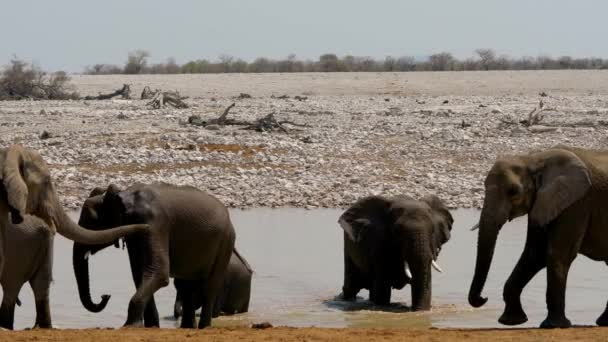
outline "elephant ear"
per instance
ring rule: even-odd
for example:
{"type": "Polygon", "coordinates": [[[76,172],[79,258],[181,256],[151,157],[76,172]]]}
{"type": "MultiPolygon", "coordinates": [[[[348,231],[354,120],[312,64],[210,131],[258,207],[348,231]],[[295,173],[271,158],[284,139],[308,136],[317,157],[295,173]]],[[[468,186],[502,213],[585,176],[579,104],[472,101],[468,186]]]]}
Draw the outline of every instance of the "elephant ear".
{"type": "Polygon", "coordinates": [[[107,215],[111,225],[118,225],[122,224],[122,215],[125,211],[125,209],[119,194],[121,190],[114,184],[110,184],[105,191],[102,204],[103,208],[103,212],[108,213],[115,213],[112,215],[107,215]]]}
{"type": "Polygon", "coordinates": [[[105,192],[106,192],[106,190],[100,187],[95,187],[90,193],[88,197],[89,198],[101,195],[105,192]]]}
{"type": "Polygon", "coordinates": [[[431,208],[431,219],[433,224],[433,228],[436,233],[442,236],[443,243],[447,242],[451,236],[451,231],[454,220],[449,210],[444,204],[436,195],[430,195],[423,198],[422,197],[422,201],[427,203],[431,208]]]}
{"type": "Polygon", "coordinates": [[[150,191],[140,188],[132,190],[121,191],[117,194],[124,208],[125,214],[130,217],[130,220],[138,222],[144,222],[153,218],[153,211],[150,204],[154,200],[154,196],[150,191]]]}
{"type": "Polygon", "coordinates": [[[386,199],[380,196],[370,196],[359,200],[343,213],[339,218],[338,222],[347,235],[352,241],[357,242],[361,241],[362,236],[366,230],[383,223],[386,219],[387,214],[390,207],[390,202],[386,199]]]}
{"type": "Polygon", "coordinates": [[[587,193],[591,186],[591,180],[589,170],[582,160],[573,152],[562,149],[552,149],[548,151],[532,155],[532,162],[529,167],[534,179],[536,190],[536,197],[529,214],[529,218],[531,225],[541,227],[546,225],[556,218],[564,210],[580,199],[587,193]]]}
{"type": "Polygon", "coordinates": [[[25,182],[23,173],[24,167],[24,148],[18,145],[13,145],[5,150],[2,168],[2,179],[7,195],[8,203],[12,213],[16,213],[23,216],[27,211],[28,188],[25,182]]]}

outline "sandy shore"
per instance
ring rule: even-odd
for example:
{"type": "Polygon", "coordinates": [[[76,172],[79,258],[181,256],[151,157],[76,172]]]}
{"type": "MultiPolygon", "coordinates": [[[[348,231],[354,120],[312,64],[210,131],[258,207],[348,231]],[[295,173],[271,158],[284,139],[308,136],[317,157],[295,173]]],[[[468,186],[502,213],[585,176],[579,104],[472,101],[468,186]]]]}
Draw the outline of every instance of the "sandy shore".
{"type": "Polygon", "coordinates": [[[328,341],[363,341],[367,342],[378,341],[465,341],[471,342],[480,341],[567,341],[599,341],[606,340],[606,328],[576,328],[561,330],[520,329],[455,330],[449,329],[331,329],[309,328],[276,328],[261,330],[256,330],[245,328],[212,328],[204,330],[141,329],[129,330],[36,330],[15,332],[1,331],[0,336],[1,341],[24,341],[99,342],[137,341],[156,342],[191,341],[328,341]]]}
{"type": "Polygon", "coordinates": [[[25,101],[0,103],[0,146],[18,143],[39,150],[50,165],[60,196],[68,208],[77,208],[93,187],[114,183],[123,187],[136,182],[162,181],[195,186],[210,191],[231,207],[344,207],[369,194],[407,194],[418,197],[431,193],[437,194],[451,207],[480,207],[483,194],[483,179],[497,156],[553,146],[560,143],[595,148],[604,148],[608,131],[608,71],[552,71],[548,72],[513,72],[294,74],[91,76],[74,76],[74,84],[83,95],[111,91],[126,83],[131,83],[134,96],[138,96],[144,85],[170,90],[176,89],[189,96],[187,109],[152,109],[142,100],[78,101],[25,101]],[[236,126],[195,126],[188,123],[188,117],[195,115],[206,121],[216,118],[233,102],[237,105],[230,111],[229,118],[252,121],[274,112],[278,120],[288,120],[308,127],[286,126],[290,132],[256,132],[236,126]],[[544,118],[539,125],[528,127],[520,123],[541,101],[545,104],[544,118]],[[250,94],[252,98],[238,99],[241,91],[250,94]],[[307,98],[303,102],[293,98],[296,94],[307,98]]]}

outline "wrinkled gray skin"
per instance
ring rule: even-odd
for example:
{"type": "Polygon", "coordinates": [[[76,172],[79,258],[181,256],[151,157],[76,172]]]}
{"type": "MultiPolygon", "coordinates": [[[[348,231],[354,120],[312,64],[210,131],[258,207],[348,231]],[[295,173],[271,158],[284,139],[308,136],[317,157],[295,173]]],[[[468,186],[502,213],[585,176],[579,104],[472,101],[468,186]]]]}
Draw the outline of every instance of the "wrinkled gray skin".
{"type": "Polygon", "coordinates": [[[419,201],[406,196],[387,197],[371,196],[359,200],[341,215],[339,222],[344,230],[344,280],[342,296],[345,300],[354,300],[360,289],[368,289],[370,293],[369,299],[376,304],[385,305],[390,304],[391,288],[402,289],[406,284],[411,283],[412,310],[429,310],[431,306],[431,263],[436,260],[443,244],[449,240],[453,219],[448,210],[436,196],[428,196],[419,201]],[[408,277],[405,272],[406,262],[411,270],[412,278],[408,277]]]}
{"type": "MultiPolygon", "coordinates": [[[[57,232],[69,239],[82,243],[95,244],[101,244],[116,240],[128,234],[136,232],[145,232],[149,227],[144,224],[124,226],[102,232],[94,232],[84,229],[71,220],[64,211],[55,190],[47,165],[37,151],[14,145],[0,150],[0,274],[5,274],[2,270],[6,267],[12,268],[15,263],[20,263],[21,259],[10,259],[5,251],[11,243],[12,234],[7,230],[18,228],[9,225],[9,211],[11,223],[16,224],[22,223],[26,214],[37,216],[45,222],[51,234],[57,232]]],[[[37,322],[38,327],[45,328],[52,327],[48,299],[37,299],[36,306],[38,312],[45,312],[37,322]]],[[[37,243],[32,246],[23,246],[24,250],[29,250],[32,255],[37,252],[32,249],[37,248],[37,243]]],[[[52,258],[52,252],[47,258],[52,258]]]]}
{"type": "MultiPolygon", "coordinates": [[[[250,266],[242,255],[235,249],[232,254],[221,291],[216,300],[213,312],[213,318],[222,315],[230,315],[247,312],[249,307],[252,276],[253,272],[250,266]]],[[[175,278],[174,285],[177,291],[174,307],[174,316],[176,319],[182,316],[182,302],[189,297],[196,310],[201,306],[200,297],[196,292],[192,293],[191,290],[196,288],[196,282],[175,278]]]]}
{"type": "MultiPolygon", "coordinates": [[[[546,299],[548,315],[540,326],[544,328],[564,328],[572,326],[565,314],[565,297],[567,278],[571,264],[579,252],[593,260],[608,262],[608,151],[590,150],[559,146],[537,152],[499,158],[491,168],[485,180],[485,197],[479,224],[477,255],[473,280],[470,288],[468,300],[473,307],[481,307],[488,300],[481,295],[491,264],[499,230],[506,222],[523,215],[528,215],[527,241],[519,260],[504,286],[503,297],[506,307],[498,322],[508,325],[516,325],[528,321],[521,303],[521,294],[524,288],[539,271],[546,268],[547,278],[546,299]]],[[[595,323],[601,326],[608,326],[608,307],[595,323]]]]}
{"type": "Polygon", "coordinates": [[[0,307],[0,327],[13,330],[15,305],[19,305],[18,295],[24,283],[29,282],[34,294],[36,305],[36,316],[35,327],[50,327],[51,318],[48,310],[49,304],[49,290],[52,279],[53,249],[54,236],[44,222],[35,216],[25,215],[22,223],[18,225],[10,223],[7,228],[6,240],[11,242],[5,244],[4,252],[7,260],[18,260],[18,262],[7,262],[0,276],[0,281],[3,291],[2,303],[0,307]]]}
{"type": "MultiPolygon", "coordinates": [[[[125,238],[133,277],[137,290],[130,301],[125,326],[159,326],[158,314],[153,295],[160,288],[168,285],[170,276],[198,283],[197,293],[202,297],[203,309],[198,327],[203,328],[211,324],[213,305],[221,290],[226,270],[234,247],[235,233],[226,207],[214,197],[195,188],[160,184],[136,184],[122,191],[111,184],[105,191],[97,187],[84,203],[80,218],[80,224],[92,230],[103,230],[125,223],[148,223],[151,229],[147,235],[137,234],[125,238]]],[[[104,295],[101,303],[96,304],[91,301],[87,253],[93,253],[110,245],[90,246],[74,243],[73,262],[81,301],[88,310],[98,312],[104,308],[110,296],[104,295]]],[[[194,328],[194,308],[184,306],[181,328],[194,328]]]]}

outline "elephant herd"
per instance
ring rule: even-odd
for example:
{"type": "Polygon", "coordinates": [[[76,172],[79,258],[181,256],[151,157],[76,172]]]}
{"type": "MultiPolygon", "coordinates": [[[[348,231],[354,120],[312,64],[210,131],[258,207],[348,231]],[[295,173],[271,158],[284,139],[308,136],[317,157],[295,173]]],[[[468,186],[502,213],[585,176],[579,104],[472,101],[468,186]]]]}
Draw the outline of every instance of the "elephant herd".
{"type": "MultiPolygon", "coordinates": [[[[177,293],[173,315],[181,317],[181,328],[195,327],[195,309],[202,308],[198,328],[208,327],[216,315],[247,312],[249,305],[253,269],[235,247],[235,232],[227,208],[215,197],[195,188],[161,183],[132,185],[125,189],[110,185],[105,188],[94,188],[84,202],[78,224],[72,221],[61,206],[48,169],[43,159],[36,151],[15,145],[0,149],[0,282],[4,290],[0,310],[0,327],[13,329],[15,305],[19,305],[18,295],[24,283],[29,282],[35,298],[37,328],[52,328],[49,300],[49,289],[52,278],[53,237],[56,232],[74,241],[73,264],[81,302],[88,311],[98,312],[104,309],[110,297],[104,294],[96,304],[90,294],[88,256],[123,240],[127,248],[136,291],[129,302],[125,326],[159,327],[159,317],[154,298],[155,291],[167,285],[172,276],[177,293]]],[[[468,295],[469,304],[477,308],[487,302],[482,293],[491,265],[499,231],[506,222],[528,214],[527,240],[520,258],[504,286],[505,309],[498,322],[507,325],[516,325],[528,321],[520,300],[524,287],[542,268],[547,270],[546,299],[548,314],[540,326],[547,328],[572,326],[565,314],[565,291],[569,267],[579,253],[597,261],[608,262],[608,179],[608,151],[592,150],[559,145],[545,150],[498,158],[486,176],[484,202],[479,221],[477,253],[473,278],[468,295]]],[[[410,284],[412,310],[427,310],[431,309],[432,267],[441,273],[437,260],[443,245],[450,239],[454,219],[447,208],[437,196],[430,195],[417,200],[404,195],[390,197],[370,196],[359,199],[337,219],[344,235],[344,279],[341,296],[342,300],[354,300],[361,289],[369,289],[369,300],[378,305],[389,305],[392,291],[410,284]]],[[[608,325],[608,307],[595,322],[602,327],[608,325]]]]}

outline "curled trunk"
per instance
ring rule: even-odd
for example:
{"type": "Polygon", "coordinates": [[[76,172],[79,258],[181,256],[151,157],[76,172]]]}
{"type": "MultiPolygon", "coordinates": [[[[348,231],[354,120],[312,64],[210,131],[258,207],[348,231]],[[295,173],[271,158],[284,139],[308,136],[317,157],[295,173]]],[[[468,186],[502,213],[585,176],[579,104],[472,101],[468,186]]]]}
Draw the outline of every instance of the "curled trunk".
{"type": "Polygon", "coordinates": [[[100,302],[96,304],[92,300],[90,292],[90,287],[89,270],[88,259],[86,256],[90,251],[89,246],[75,243],[73,249],[73,265],[77,283],[80,300],[84,307],[88,310],[96,313],[102,311],[106,306],[110,298],[110,295],[102,295],[100,302]]]}

